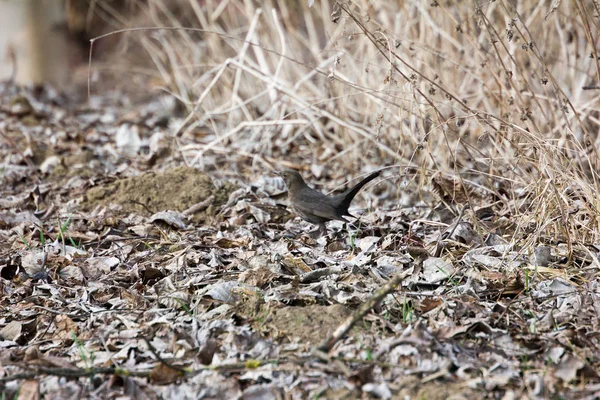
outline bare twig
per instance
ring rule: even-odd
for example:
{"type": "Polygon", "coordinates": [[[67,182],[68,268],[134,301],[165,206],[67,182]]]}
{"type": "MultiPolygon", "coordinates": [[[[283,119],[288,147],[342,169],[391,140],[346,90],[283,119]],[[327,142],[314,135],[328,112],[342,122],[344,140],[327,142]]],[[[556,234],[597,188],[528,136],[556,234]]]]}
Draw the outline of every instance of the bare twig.
{"type": "Polygon", "coordinates": [[[317,348],[317,350],[325,352],[330,351],[337,341],[338,341],[349,332],[352,327],[358,322],[389,293],[395,290],[396,286],[402,282],[405,277],[409,275],[412,271],[408,270],[394,276],[384,285],[373,294],[366,302],[362,304],[356,312],[345,320],[331,335],[321,342],[317,348]]]}

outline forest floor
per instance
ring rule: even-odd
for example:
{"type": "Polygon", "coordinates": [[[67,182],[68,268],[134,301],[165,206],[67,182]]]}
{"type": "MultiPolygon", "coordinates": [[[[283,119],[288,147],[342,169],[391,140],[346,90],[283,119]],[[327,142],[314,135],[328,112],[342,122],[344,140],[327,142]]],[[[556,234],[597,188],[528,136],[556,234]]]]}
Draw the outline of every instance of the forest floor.
{"type": "MultiPolygon", "coordinates": [[[[353,213],[363,214],[356,226],[330,222],[328,236],[314,240],[307,233],[312,227],[289,212],[283,182],[267,168],[261,173],[228,170],[228,160],[214,152],[202,159],[203,168],[193,168],[184,151],[186,136],[176,143],[164,132],[175,123],[171,109],[158,99],[128,108],[114,99],[95,98],[86,106],[76,106],[50,89],[35,92],[5,84],[0,91],[0,169],[0,390],[5,398],[33,399],[38,392],[46,398],[231,398],[258,399],[301,398],[465,399],[470,398],[594,398],[600,394],[598,247],[583,243],[537,242],[529,255],[515,244],[515,223],[509,210],[496,206],[492,191],[482,193],[479,208],[452,206],[438,200],[425,203],[408,198],[400,208],[392,192],[400,187],[393,170],[387,170],[356,199],[353,213]]],[[[302,171],[307,181],[323,190],[339,189],[363,175],[338,173],[317,185],[309,167],[302,171]]],[[[438,175],[438,195],[447,181],[438,175]]]]}

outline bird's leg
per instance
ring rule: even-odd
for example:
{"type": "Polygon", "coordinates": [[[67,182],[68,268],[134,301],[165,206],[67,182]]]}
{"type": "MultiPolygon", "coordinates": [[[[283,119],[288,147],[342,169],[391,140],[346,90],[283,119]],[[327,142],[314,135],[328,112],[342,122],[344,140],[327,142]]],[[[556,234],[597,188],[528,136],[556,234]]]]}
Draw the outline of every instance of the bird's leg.
{"type": "Polygon", "coordinates": [[[327,236],[327,229],[325,223],[321,223],[320,225],[319,223],[319,228],[321,236],[327,236]]]}
{"type": "Polygon", "coordinates": [[[320,223],[316,229],[312,231],[309,232],[309,234],[313,239],[317,239],[327,234],[327,231],[325,223],[320,223]]]}
{"type": "Polygon", "coordinates": [[[357,230],[360,229],[361,224],[362,225],[361,221],[357,219],[356,221],[352,222],[348,222],[345,224],[346,226],[347,231],[349,227],[350,227],[357,230]],[[358,225],[356,224],[358,221],[358,225]]]}

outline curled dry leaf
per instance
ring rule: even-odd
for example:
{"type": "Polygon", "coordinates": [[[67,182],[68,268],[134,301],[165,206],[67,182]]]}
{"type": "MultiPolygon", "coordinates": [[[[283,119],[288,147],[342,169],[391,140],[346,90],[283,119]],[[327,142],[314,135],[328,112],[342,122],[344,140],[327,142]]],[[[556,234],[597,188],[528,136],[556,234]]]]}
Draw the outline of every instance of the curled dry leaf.
{"type": "Polygon", "coordinates": [[[567,294],[572,293],[576,293],[577,291],[576,287],[572,283],[567,282],[560,278],[540,282],[532,292],[532,296],[541,298],[545,298],[549,296],[555,296],[567,294]]]}
{"type": "MultiPolygon", "coordinates": [[[[245,400],[274,400],[279,399],[281,395],[281,391],[274,384],[256,384],[248,387],[243,390],[241,398],[245,400]]],[[[239,379],[246,381],[264,381],[269,382],[273,380],[273,375],[272,371],[248,371],[239,379]]]]}
{"type": "Polygon", "coordinates": [[[40,250],[32,250],[26,252],[22,257],[21,261],[21,265],[27,275],[32,276],[45,272],[45,266],[47,255],[46,251],[40,250]]]}
{"type": "Polygon", "coordinates": [[[139,135],[139,130],[137,126],[128,124],[122,124],[118,129],[115,136],[115,142],[117,149],[127,156],[135,156],[139,151],[141,147],[142,143],[141,139],[139,135]]]}
{"type": "Polygon", "coordinates": [[[164,364],[159,362],[152,370],[150,373],[149,378],[152,383],[159,385],[167,385],[176,381],[183,376],[183,372],[177,369],[168,366],[164,364]]]}
{"type": "Polygon", "coordinates": [[[411,260],[410,256],[406,255],[399,255],[398,257],[386,256],[382,256],[378,258],[376,262],[376,266],[371,266],[371,270],[379,279],[388,281],[388,279],[404,270],[404,265],[408,265],[411,260]]]}
{"type": "Polygon", "coordinates": [[[116,257],[90,257],[81,265],[81,269],[83,274],[85,278],[93,280],[98,279],[99,277],[108,275],[114,267],[115,268],[121,261],[116,257]]]}
{"type": "Polygon", "coordinates": [[[217,240],[213,243],[218,247],[227,249],[238,248],[247,246],[248,242],[248,238],[247,240],[241,240],[231,239],[223,237],[222,237],[217,240]]]}
{"type": "Polygon", "coordinates": [[[475,230],[472,225],[472,224],[466,221],[461,221],[454,227],[453,225],[450,229],[454,228],[450,239],[466,244],[470,246],[476,245],[480,245],[483,241],[479,234],[475,230]]]}
{"type": "Polygon", "coordinates": [[[0,330],[0,338],[4,340],[15,342],[22,344],[26,343],[35,335],[37,328],[37,324],[35,319],[31,320],[12,321],[10,322],[0,330]]]}
{"type": "Polygon", "coordinates": [[[142,276],[142,280],[143,284],[151,286],[165,277],[165,274],[160,270],[156,268],[151,267],[147,267],[144,271],[142,276]]]}
{"type": "Polygon", "coordinates": [[[61,164],[61,158],[57,156],[51,156],[47,158],[46,158],[43,163],[39,167],[42,173],[46,174],[50,174],[55,168],[61,164]]]}
{"type": "Polygon", "coordinates": [[[431,284],[439,283],[447,279],[451,278],[455,271],[454,267],[451,263],[440,258],[431,257],[423,262],[423,269],[422,274],[424,282],[431,284]]]}
{"type": "Polygon", "coordinates": [[[276,197],[284,194],[287,190],[282,178],[278,176],[273,176],[261,175],[257,181],[252,185],[258,188],[262,191],[268,196],[272,197],[276,197]]]}
{"type": "Polygon", "coordinates": [[[274,273],[269,269],[265,267],[259,267],[255,269],[250,269],[243,272],[239,275],[238,281],[254,287],[263,288],[268,284],[280,275],[274,273]]]}
{"type": "Polygon", "coordinates": [[[235,281],[229,281],[210,285],[206,291],[206,295],[216,300],[229,304],[234,304],[239,300],[239,296],[236,293],[237,290],[242,289],[248,289],[252,290],[254,287],[235,281]]]}
{"type": "Polygon", "coordinates": [[[208,365],[212,364],[213,359],[214,355],[218,348],[218,343],[216,339],[209,338],[200,348],[198,352],[198,357],[203,365],[208,365]]]}
{"type": "Polygon", "coordinates": [[[263,224],[270,222],[271,218],[271,215],[260,208],[252,205],[253,204],[248,204],[247,207],[249,213],[253,216],[256,221],[257,222],[263,224]]]}
{"type": "Polygon", "coordinates": [[[40,400],[40,384],[39,380],[31,380],[27,380],[21,383],[19,389],[18,400],[40,400]]]}
{"type": "Polygon", "coordinates": [[[166,211],[162,211],[154,214],[150,217],[150,221],[154,223],[158,221],[162,222],[172,227],[183,230],[187,229],[189,227],[185,223],[186,217],[182,214],[175,211],[168,210],[166,211]]]}
{"type": "Polygon", "coordinates": [[[561,360],[559,364],[554,372],[554,376],[559,378],[566,383],[570,382],[576,378],[578,373],[585,365],[583,361],[577,357],[570,354],[566,354],[561,360]]]}
{"type": "Polygon", "coordinates": [[[84,275],[81,268],[76,265],[67,265],[59,270],[58,275],[63,281],[69,284],[79,284],[84,282],[84,275]]]}
{"type": "Polygon", "coordinates": [[[54,335],[55,339],[61,340],[72,341],[74,337],[77,337],[79,333],[79,327],[75,324],[71,318],[65,315],[57,315],[54,321],[56,328],[56,330],[54,335]]]}
{"type": "Polygon", "coordinates": [[[22,333],[22,323],[18,321],[11,321],[5,326],[0,330],[0,339],[5,340],[16,342],[20,337],[22,333]]]}
{"type": "Polygon", "coordinates": [[[161,295],[159,298],[159,304],[168,308],[181,309],[187,309],[189,304],[189,293],[180,291],[176,291],[170,293],[161,295]]]}
{"type": "Polygon", "coordinates": [[[372,383],[368,383],[363,385],[361,389],[364,392],[374,396],[380,399],[388,399],[392,398],[392,394],[387,384],[385,383],[376,384],[372,383]]]}
{"type": "Polygon", "coordinates": [[[281,262],[284,271],[289,275],[301,275],[312,271],[312,268],[306,264],[302,258],[298,257],[285,257],[281,262]]]}
{"type": "Polygon", "coordinates": [[[535,266],[543,266],[545,267],[556,261],[556,257],[552,256],[552,250],[549,246],[545,246],[537,246],[534,251],[530,258],[531,264],[535,266]]]}
{"type": "Polygon", "coordinates": [[[381,239],[380,237],[374,236],[368,236],[359,239],[357,245],[360,248],[361,252],[367,253],[376,251],[377,245],[381,239]]]}

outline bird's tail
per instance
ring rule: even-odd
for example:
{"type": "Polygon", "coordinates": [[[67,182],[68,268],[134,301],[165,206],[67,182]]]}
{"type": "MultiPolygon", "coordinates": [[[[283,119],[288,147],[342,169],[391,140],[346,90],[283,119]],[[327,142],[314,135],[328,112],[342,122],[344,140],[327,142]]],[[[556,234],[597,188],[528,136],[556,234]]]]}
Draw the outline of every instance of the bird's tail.
{"type": "Polygon", "coordinates": [[[365,185],[380,175],[381,171],[376,171],[365,178],[353,187],[344,193],[343,193],[335,197],[339,198],[338,208],[341,212],[342,215],[349,215],[348,210],[353,199],[360,190],[365,185]]]}

